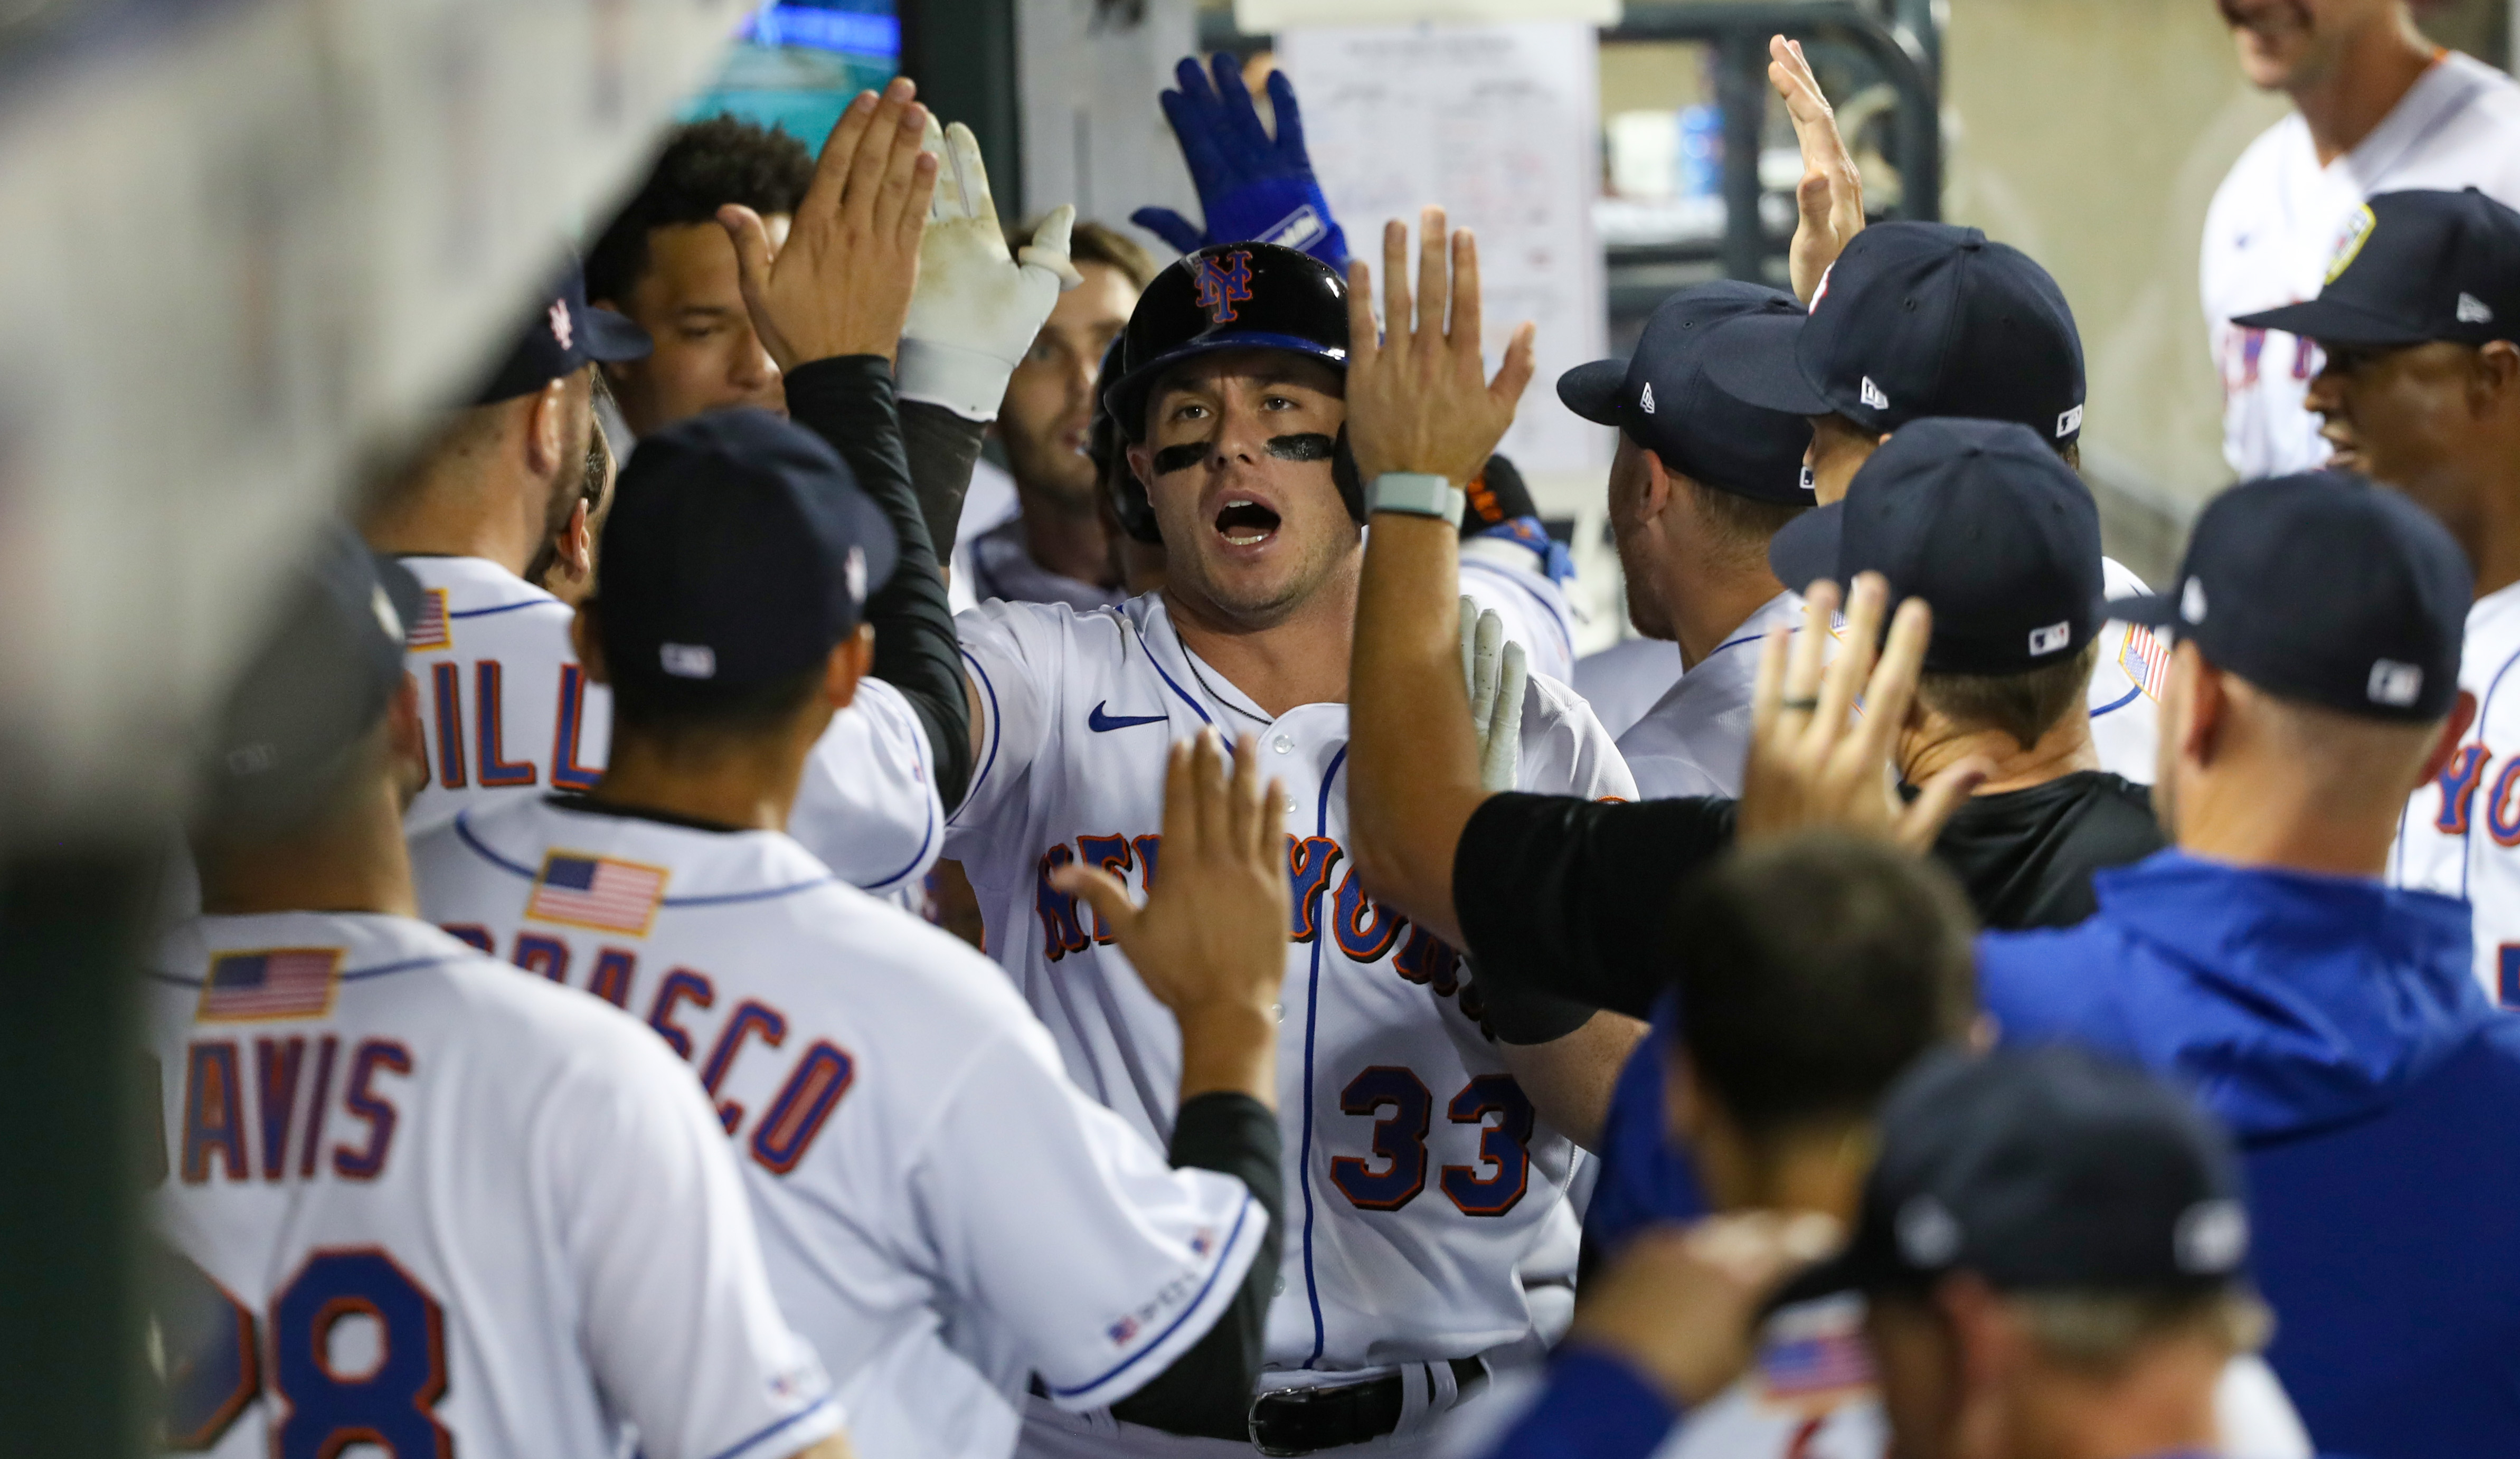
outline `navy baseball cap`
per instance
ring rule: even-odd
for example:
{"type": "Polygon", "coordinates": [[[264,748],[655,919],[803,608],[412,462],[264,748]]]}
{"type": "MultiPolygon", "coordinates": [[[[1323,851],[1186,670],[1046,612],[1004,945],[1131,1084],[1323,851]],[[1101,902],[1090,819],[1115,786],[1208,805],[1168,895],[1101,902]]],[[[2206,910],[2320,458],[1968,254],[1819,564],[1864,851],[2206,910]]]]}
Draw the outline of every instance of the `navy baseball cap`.
{"type": "Polygon", "coordinates": [[[512,351],[476,396],[473,404],[487,405],[539,390],[550,381],[569,376],[591,362],[617,362],[645,358],[652,351],[652,340],[642,327],[614,311],[594,308],[588,304],[582,268],[572,257],[546,296],[537,300],[512,351]]]}
{"type": "Polygon", "coordinates": [[[831,446],[813,431],[766,411],[744,408],[704,413],[644,437],[618,479],[615,501],[603,532],[597,621],[613,682],[696,699],[755,686],[818,664],[858,625],[867,597],[889,580],[898,556],[892,527],[831,446]]]}
{"type": "Polygon", "coordinates": [[[2399,346],[2440,340],[2476,344],[2520,337],[2520,213],[2471,188],[2461,191],[2408,191],[2375,196],[2349,220],[2318,298],[2233,319],[2240,327],[2280,331],[2341,345],[2399,346]]]}
{"type": "Polygon", "coordinates": [[[1979,229],[1899,220],[1875,225],[1858,233],[1823,278],[1805,321],[1762,318],[1728,324],[1707,367],[1718,387],[1748,404],[1807,417],[1838,415],[1872,432],[1893,432],[1910,421],[1934,416],[2014,420],[2053,443],[2077,439],[2082,428],[2086,387],[2083,350],[2071,310],[2053,279],[2025,253],[1986,238],[1979,229]]]}
{"type": "Polygon", "coordinates": [[[1278,349],[1311,358],[1343,373],[1348,360],[1349,325],[1346,282],[1341,272],[1300,250],[1263,243],[1233,243],[1198,248],[1160,272],[1142,293],[1121,335],[1120,372],[1104,372],[1103,403],[1131,442],[1144,437],[1148,395],[1166,373],[1200,355],[1234,349],[1278,349]]]}
{"type": "Polygon", "coordinates": [[[1803,462],[1812,432],[1807,418],[1741,403],[1715,387],[1707,377],[1708,341],[1719,325],[1751,315],[1800,321],[1804,310],[1789,293],[1745,282],[1722,281],[1681,290],[1663,301],[1648,320],[1629,360],[1608,359],[1578,366],[1559,376],[1556,393],[1569,410],[1589,420],[1617,427],[1679,473],[1735,496],[1788,505],[1808,505],[1815,499],[1803,462]]]}
{"type": "Polygon", "coordinates": [[[2202,1292],[2247,1280],[2251,1230],[2236,1155],[2228,1134],[2184,1097],[2143,1072],[2069,1045],[1972,1056],[1949,1051],[1928,1056],[1894,1085],[1880,1108],[1880,1149],[1868,1178],[1853,1238],[1839,1255],[1790,1283],[1777,1305],[1846,1292],[1919,1291],[1953,1271],[1972,1271],[2000,1291],[2202,1292]]]}
{"type": "Polygon", "coordinates": [[[2177,593],[2110,600],[2109,616],[2193,640],[2205,659],[2272,693],[2365,718],[2421,723],[2447,716],[2455,700],[2463,636],[2473,590],[2473,574],[2461,550],[2439,521],[2402,497],[2346,472],[2318,471],[2241,484],[2213,499],[2199,517],[2179,573],[2177,593]]]}
{"type": "Polygon", "coordinates": [[[422,610],[421,585],[400,562],[375,556],[346,525],[327,521],[309,552],[290,572],[274,615],[200,746],[206,816],[212,824],[282,824],[315,806],[347,765],[346,756],[376,726],[402,681],[407,632],[422,610]]]}
{"type": "Polygon", "coordinates": [[[2078,475],[2028,428],[2008,421],[1929,419],[1901,428],[1863,464],[1843,500],[1806,513],[1780,530],[1770,545],[1770,563],[1780,581],[1796,589],[1822,578],[1848,584],[1858,572],[1876,571],[1888,578],[1893,601],[1919,596],[1933,610],[1933,629],[1923,667],[1932,672],[2000,676],[2026,672],[2062,661],[2092,641],[2105,619],[2100,531],[2094,500],[2078,475]]]}

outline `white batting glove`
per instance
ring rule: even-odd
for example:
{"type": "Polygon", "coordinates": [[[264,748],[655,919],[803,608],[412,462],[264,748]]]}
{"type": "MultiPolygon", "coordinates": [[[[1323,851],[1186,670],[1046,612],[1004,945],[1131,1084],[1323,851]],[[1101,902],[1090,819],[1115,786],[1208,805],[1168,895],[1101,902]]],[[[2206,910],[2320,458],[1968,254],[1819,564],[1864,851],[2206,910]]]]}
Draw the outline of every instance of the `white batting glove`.
{"type": "Polygon", "coordinates": [[[1516,787],[1521,718],[1528,678],[1525,652],[1520,644],[1506,640],[1502,618],[1492,610],[1481,610],[1470,597],[1460,597],[1463,671],[1479,756],[1481,789],[1493,793],[1512,790],[1516,787]]]}
{"type": "Polygon", "coordinates": [[[1061,291],[1083,282],[1067,256],[1074,209],[1063,205],[1050,215],[1018,261],[1008,252],[975,137],[962,122],[940,129],[931,112],[923,149],[939,155],[939,172],[920,255],[920,272],[897,358],[897,397],[939,405],[970,420],[994,420],[1012,370],[1029,349],[1061,291]]]}

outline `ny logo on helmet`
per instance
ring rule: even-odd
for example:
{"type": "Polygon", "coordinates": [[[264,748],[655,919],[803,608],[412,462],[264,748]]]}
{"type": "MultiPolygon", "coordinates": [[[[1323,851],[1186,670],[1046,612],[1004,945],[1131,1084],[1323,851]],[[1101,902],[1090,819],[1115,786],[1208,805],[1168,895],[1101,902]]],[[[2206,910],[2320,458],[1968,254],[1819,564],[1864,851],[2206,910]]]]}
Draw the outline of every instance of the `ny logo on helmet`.
{"type": "Polygon", "coordinates": [[[1199,259],[1199,278],[1195,302],[1209,311],[1213,323],[1222,324],[1238,320],[1235,304],[1252,299],[1248,250],[1235,250],[1221,259],[1212,256],[1199,259]]]}

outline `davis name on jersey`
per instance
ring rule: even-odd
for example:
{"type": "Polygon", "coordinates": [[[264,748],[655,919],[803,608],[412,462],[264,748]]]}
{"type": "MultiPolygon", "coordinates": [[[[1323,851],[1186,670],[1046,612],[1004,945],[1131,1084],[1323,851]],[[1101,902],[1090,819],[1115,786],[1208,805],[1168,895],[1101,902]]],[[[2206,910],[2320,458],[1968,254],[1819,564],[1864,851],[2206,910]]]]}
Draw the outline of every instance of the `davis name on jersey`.
{"type": "Polygon", "coordinates": [[[2472,906],[2476,973],[2489,995],[2507,1007],[2520,1008],[2520,584],[2478,599],[2468,614],[2460,667],[2461,687],[2477,699],[2476,719],[2433,784],[2416,790],[2404,813],[2392,860],[2392,884],[2466,899],[2472,906]]]}
{"type": "Polygon", "coordinates": [[[536,800],[474,813],[414,845],[415,871],[428,916],[525,969],[631,1010],[687,1061],[675,1078],[703,1091],[742,1159],[779,1301],[837,1381],[856,1450],[869,1459],[1003,1459],[1012,1448],[1027,1380],[1037,1373],[1056,1402],[1084,1409],[1125,1398],[1195,1344],[1231,1301],[1267,1235],[1268,1216],[1238,1179],[1209,1171],[1171,1169],[1161,1152],[1068,1081],[1049,1037],[995,966],[954,937],[842,883],[790,837],[772,831],[718,831],[536,800]]]}
{"type": "Polygon", "coordinates": [[[2220,185],[2208,210],[2200,262],[2200,287],[2212,351],[2226,390],[2225,455],[2241,479],[2314,469],[2329,456],[2318,419],[2304,407],[2309,383],[2321,363],[2315,345],[2292,335],[2233,327],[2233,318],[2316,297],[2365,200],[2377,192],[2476,187],[2505,204],[2520,205],[2520,87],[2489,65],[2447,51],[2361,144],[2322,168],[2301,113],[2292,111],[2254,141],[2220,185]]]}
{"type": "MultiPolygon", "coordinates": [[[[993,950],[1051,1031],[1076,1082],[1160,1145],[1168,1140],[1180,1070],[1179,1032],[1086,908],[1048,890],[1047,871],[1069,860],[1106,866],[1140,891],[1161,870],[1159,832],[1167,745],[1204,728],[1255,734],[1265,773],[1285,785],[1294,902],[1279,1052],[1289,1202],[1284,1286],[1270,1314],[1270,1366],[1345,1372],[1470,1355],[1531,1340],[1536,1319],[1527,1290],[1571,1280],[1574,1219],[1564,1196],[1579,1170],[1579,1151],[1542,1125],[1484,1033],[1452,951],[1363,895],[1344,848],[1345,705],[1309,704],[1273,719],[1182,645],[1157,597],[1081,615],[1062,605],[988,603],[957,621],[987,724],[972,789],[947,836],[977,891],[993,950]]],[[[1524,713],[1519,783],[1528,790],[1630,798],[1634,787],[1606,734],[1571,690],[1534,675],[1524,713]]]]}
{"type": "MultiPolygon", "coordinates": [[[[423,610],[409,637],[407,664],[418,685],[429,778],[406,815],[406,830],[415,837],[448,824],[463,809],[551,792],[584,792],[600,779],[610,741],[610,691],[587,679],[568,638],[573,609],[492,562],[472,557],[415,556],[399,559],[423,582],[423,610]]],[[[862,681],[854,703],[836,714],[808,762],[791,821],[792,832],[852,885],[880,894],[922,877],[939,854],[944,816],[933,784],[932,748],[915,711],[894,685],[872,678],[862,681]]]]}
{"type": "Polygon", "coordinates": [[[164,1243],[157,1328],[167,1375],[166,1446],[230,1458],[330,1456],[366,1442],[401,1455],[506,1454],[612,1459],[627,1422],[649,1459],[780,1459],[839,1429],[840,1410],[820,1363],[775,1305],[743,1192],[711,1109],[652,1034],[612,1008],[519,976],[425,924],[396,916],[291,914],[194,918],[169,934],[147,980],[148,1043],[158,1074],[163,1171],[154,1212],[164,1243]]]}

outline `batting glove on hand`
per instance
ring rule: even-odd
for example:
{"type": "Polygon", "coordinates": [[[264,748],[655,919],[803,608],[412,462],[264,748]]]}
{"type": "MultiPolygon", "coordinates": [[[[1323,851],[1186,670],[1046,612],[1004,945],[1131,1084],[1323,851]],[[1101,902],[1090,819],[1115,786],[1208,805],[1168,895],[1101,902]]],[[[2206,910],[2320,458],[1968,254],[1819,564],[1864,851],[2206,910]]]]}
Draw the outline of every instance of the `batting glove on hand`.
{"type": "Polygon", "coordinates": [[[940,165],[927,227],[920,247],[919,275],[902,338],[896,374],[898,398],[935,404],[974,421],[994,420],[1012,372],[1031,346],[1061,291],[1082,282],[1067,254],[1075,208],[1063,205],[1049,216],[1018,259],[1009,253],[975,137],[962,122],[941,130],[930,115],[924,150],[940,155],[940,165]]]}
{"type": "Polygon", "coordinates": [[[1460,598],[1462,663],[1475,737],[1478,745],[1481,790],[1494,794],[1516,789],[1521,718],[1528,677],[1525,652],[1520,644],[1506,640],[1502,618],[1492,610],[1483,610],[1465,595],[1460,598]]]}
{"type": "Polygon", "coordinates": [[[1182,148],[1207,224],[1203,230],[1168,208],[1141,208],[1130,219],[1185,254],[1220,243],[1264,242],[1299,249],[1343,272],[1349,255],[1342,231],[1334,222],[1309,161],[1295,96],[1283,72],[1272,72],[1267,82],[1278,132],[1273,140],[1258,116],[1236,57],[1220,52],[1214,59],[1213,87],[1195,58],[1185,58],[1176,69],[1181,90],[1161,92],[1160,103],[1182,148]]]}

